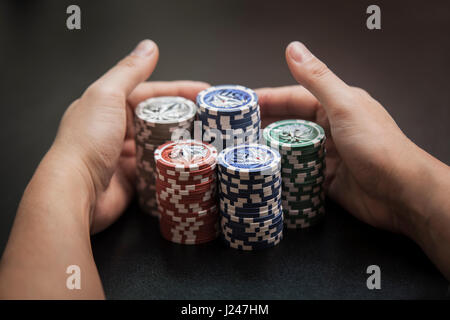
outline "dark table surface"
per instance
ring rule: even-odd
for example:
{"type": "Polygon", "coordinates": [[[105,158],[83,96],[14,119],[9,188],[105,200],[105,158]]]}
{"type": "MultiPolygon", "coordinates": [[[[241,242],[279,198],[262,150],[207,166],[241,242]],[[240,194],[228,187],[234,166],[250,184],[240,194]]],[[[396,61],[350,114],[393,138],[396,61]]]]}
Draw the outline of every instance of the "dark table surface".
{"type": "MultiPolygon", "coordinates": [[[[71,1],[2,1],[0,5],[0,46],[2,115],[0,128],[1,156],[0,251],[4,248],[22,192],[36,167],[51,143],[64,110],[88,85],[130,50],[141,38],[152,38],[160,46],[160,61],[151,79],[160,80],[191,79],[208,81],[213,84],[236,83],[252,87],[294,84],[284,60],[284,48],[292,40],[302,40],[341,77],[351,84],[363,87],[382,103],[409,137],[420,146],[444,162],[450,164],[449,132],[450,107],[449,62],[450,5],[442,1],[376,1],[382,10],[382,31],[368,31],[365,26],[365,10],[372,1],[194,1],[87,1],[77,1],[82,11],[82,31],[68,31],[65,26],[66,10],[71,1]]],[[[449,298],[448,283],[417,246],[407,238],[372,228],[356,220],[337,205],[328,200],[325,224],[313,229],[288,233],[279,246],[263,252],[245,253],[225,248],[218,242],[197,246],[181,246],[167,242],[159,236],[157,220],[140,213],[135,202],[113,226],[92,238],[93,252],[108,298],[213,298],[266,298],[270,299],[363,298],[387,299],[396,298],[449,298]],[[373,264],[379,265],[382,273],[382,290],[370,292],[366,286],[366,267],[373,264]]]]}

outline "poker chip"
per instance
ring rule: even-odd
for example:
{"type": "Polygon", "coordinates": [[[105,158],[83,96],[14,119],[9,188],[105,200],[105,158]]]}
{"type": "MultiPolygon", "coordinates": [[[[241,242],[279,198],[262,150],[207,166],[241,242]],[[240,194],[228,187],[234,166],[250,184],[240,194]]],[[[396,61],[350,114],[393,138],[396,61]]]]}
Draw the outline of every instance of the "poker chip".
{"type": "Polygon", "coordinates": [[[187,132],[191,135],[197,110],[195,103],[182,97],[168,96],[166,97],[157,97],[148,99],[142,102],[136,107],[134,121],[135,129],[137,184],[138,199],[142,211],[153,216],[158,216],[155,185],[156,181],[155,175],[157,172],[154,157],[154,153],[160,145],[183,136],[187,132]]]}
{"type": "Polygon", "coordinates": [[[323,128],[313,122],[302,120],[286,120],[273,123],[266,127],[263,132],[263,137],[266,144],[279,152],[281,157],[281,175],[282,186],[281,199],[285,226],[289,229],[293,229],[306,228],[315,225],[321,221],[325,214],[324,204],[325,198],[322,186],[324,179],[324,173],[326,169],[325,158],[325,134],[323,128]]]}
{"type": "Polygon", "coordinates": [[[160,217],[160,232],[164,238],[175,243],[184,244],[196,244],[205,243],[216,239],[219,233],[218,220],[219,216],[217,202],[217,180],[215,171],[217,160],[217,150],[211,145],[193,140],[180,140],[178,141],[170,141],[159,146],[154,152],[156,172],[156,198],[157,206],[160,217]]]}
{"type": "Polygon", "coordinates": [[[200,92],[197,97],[197,110],[198,118],[202,124],[202,129],[203,139],[213,144],[219,151],[227,147],[235,146],[243,144],[251,144],[259,142],[261,127],[260,111],[257,97],[254,91],[248,88],[237,85],[221,85],[211,87],[200,92]]]}
{"type": "Polygon", "coordinates": [[[281,241],[283,232],[283,218],[281,190],[281,177],[280,173],[281,163],[281,158],[278,152],[265,145],[253,144],[247,144],[226,148],[219,153],[217,163],[219,194],[219,206],[221,238],[229,247],[246,251],[262,249],[275,246],[281,241]]]}

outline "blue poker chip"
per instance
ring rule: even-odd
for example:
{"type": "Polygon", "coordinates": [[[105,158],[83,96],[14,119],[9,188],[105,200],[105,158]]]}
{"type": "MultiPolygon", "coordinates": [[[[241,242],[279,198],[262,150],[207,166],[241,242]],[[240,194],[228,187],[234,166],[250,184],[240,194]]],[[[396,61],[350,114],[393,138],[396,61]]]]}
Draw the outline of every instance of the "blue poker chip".
{"type": "Polygon", "coordinates": [[[276,228],[269,230],[261,232],[247,233],[243,233],[230,228],[222,228],[222,232],[226,235],[232,239],[236,240],[240,240],[249,243],[256,243],[277,237],[283,230],[283,224],[281,223],[276,228]]]}
{"type": "Polygon", "coordinates": [[[224,186],[225,190],[229,190],[233,192],[246,193],[261,192],[266,191],[273,190],[277,188],[282,185],[282,180],[279,178],[274,179],[274,180],[261,183],[252,183],[254,184],[241,183],[241,180],[235,179],[233,183],[233,181],[225,180],[219,177],[218,181],[220,186],[224,186]]]}
{"type": "Polygon", "coordinates": [[[224,135],[232,133],[244,133],[248,131],[257,131],[261,130],[261,119],[256,121],[244,122],[240,124],[234,125],[211,124],[210,122],[202,122],[202,131],[205,132],[214,133],[218,131],[224,135]]]}
{"type": "Polygon", "coordinates": [[[286,209],[282,207],[282,201],[280,198],[280,200],[274,203],[272,203],[266,206],[249,208],[240,208],[228,203],[222,202],[219,204],[220,208],[230,214],[239,213],[243,213],[243,214],[247,213],[251,214],[252,213],[258,213],[262,214],[268,212],[268,211],[273,212],[277,212],[280,208],[284,209],[286,209]]]}
{"type": "Polygon", "coordinates": [[[270,247],[272,243],[275,243],[282,237],[283,233],[282,231],[273,237],[269,239],[262,239],[258,240],[256,239],[248,240],[244,240],[238,239],[231,237],[227,234],[222,233],[222,239],[224,239],[228,242],[237,245],[247,246],[251,246],[252,250],[265,248],[270,247]]]}
{"type": "Polygon", "coordinates": [[[253,223],[263,223],[259,225],[262,226],[269,224],[276,217],[283,214],[282,211],[276,213],[261,217],[238,217],[234,215],[231,215],[221,209],[219,209],[219,213],[224,217],[231,221],[232,221],[245,224],[246,223],[252,224],[253,223]]]}
{"type": "MultiPolygon", "coordinates": [[[[270,202],[273,199],[280,199],[281,186],[274,189],[273,194],[255,193],[257,192],[246,194],[241,194],[229,192],[221,188],[221,196],[227,199],[236,203],[245,203],[249,204],[262,203],[270,202]]],[[[282,200],[286,199],[281,198],[282,200]]]]}
{"type": "Polygon", "coordinates": [[[223,130],[230,129],[248,128],[252,127],[257,128],[261,128],[260,124],[261,122],[260,113],[255,113],[252,117],[239,120],[231,121],[225,121],[224,119],[220,120],[215,120],[211,118],[207,118],[200,116],[197,118],[203,123],[201,124],[210,128],[219,128],[223,130]]]}
{"type": "Polygon", "coordinates": [[[225,171],[222,171],[219,166],[219,168],[217,171],[219,178],[223,180],[224,181],[228,181],[239,180],[241,184],[257,184],[266,183],[275,180],[276,178],[280,178],[280,175],[278,171],[273,172],[263,175],[258,176],[258,175],[247,176],[241,177],[241,176],[237,174],[233,174],[225,171]]]}
{"type": "Polygon", "coordinates": [[[227,247],[242,251],[256,251],[263,250],[274,247],[279,244],[279,242],[283,239],[280,236],[278,240],[268,244],[264,244],[256,246],[257,245],[254,246],[244,245],[233,242],[228,241],[222,234],[220,238],[222,242],[227,247]]]}
{"type": "Polygon", "coordinates": [[[278,234],[271,238],[267,239],[262,239],[258,241],[248,241],[236,239],[222,233],[222,237],[229,242],[242,245],[248,245],[253,247],[254,248],[262,248],[266,247],[272,243],[277,241],[277,240],[283,236],[283,232],[282,231],[278,233],[278,234]]]}
{"type": "Polygon", "coordinates": [[[255,109],[247,113],[243,113],[238,115],[226,115],[222,114],[212,115],[199,109],[197,113],[199,119],[206,122],[210,121],[214,123],[221,124],[237,124],[254,121],[260,119],[260,113],[259,108],[255,108],[255,109]]]}
{"type": "Polygon", "coordinates": [[[221,85],[210,87],[200,92],[197,97],[197,104],[200,109],[212,115],[222,114],[233,115],[238,115],[243,113],[252,111],[254,109],[258,108],[258,99],[256,94],[252,89],[237,85],[221,85]]]}
{"type": "Polygon", "coordinates": [[[249,231],[257,232],[269,229],[271,229],[277,226],[278,224],[283,223],[284,218],[284,214],[278,214],[275,218],[266,220],[264,225],[257,223],[253,225],[249,223],[244,223],[246,224],[236,222],[229,219],[223,216],[221,218],[221,225],[225,225],[231,228],[235,229],[242,230],[242,232],[251,232],[249,231]]]}
{"type": "Polygon", "coordinates": [[[245,180],[237,178],[224,178],[220,173],[218,174],[219,178],[218,181],[223,184],[235,189],[244,190],[242,191],[249,190],[260,190],[265,188],[277,186],[279,184],[284,184],[280,177],[275,176],[265,179],[245,180]]]}
{"type": "Polygon", "coordinates": [[[235,182],[230,181],[219,178],[219,186],[226,192],[242,193],[244,194],[251,193],[255,193],[253,192],[259,193],[266,192],[272,190],[272,191],[282,184],[280,177],[271,181],[257,184],[255,183],[251,184],[243,183],[235,180],[235,182]]]}
{"type": "Polygon", "coordinates": [[[252,212],[232,211],[227,211],[227,214],[234,217],[241,218],[261,218],[274,215],[274,216],[278,215],[284,211],[280,207],[279,209],[269,210],[271,211],[259,212],[252,212]]]}
{"type": "Polygon", "coordinates": [[[255,201],[255,202],[248,200],[248,202],[244,201],[239,201],[239,199],[232,199],[232,197],[228,197],[226,196],[222,193],[220,193],[219,198],[221,200],[226,203],[227,203],[236,207],[245,208],[257,208],[265,206],[278,202],[281,198],[281,196],[272,197],[268,198],[264,198],[265,201],[255,201]]]}
{"type": "Polygon", "coordinates": [[[234,203],[253,203],[258,200],[262,204],[266,201],[268,205],[270,202],[274,202],[273,199],[278,199],[287,200],[281,198],[281,184],[273,189],[273,191],[269,193],[259,192],[243,193],[245,192],[239,193],[231,192],[227,189],[225,189],[220,186],[219,187],[220,192],[220,196],[222,196],[226,199],[234,203]]]}
{"type": "Polygon", "coordinates": [[[254,139],[255,141],[259,141],[261,136],[261,130],[258,128],[254,129],[236,130],[222,130],[215,128],[208,128],[204,126],[202,128],[202,133],[203,137],[213,137],[221,139],[234,139],[232,140],[241,139],[254,139]]]}
{"type": "MultiPolygon", "coordinates": [[[[231,210],[222,206],[220,206],[220,211],[224,212],[227,215],[231,217],[242,218],[253,218],[251,219],[258,218],[271,217],[271,216],[275,217],[281,213],[283,213],[287,211],[281,206],[276,207],[268,210],[258,212],[254,211],[231,210]]],[[[233,221],[238,222],[240,221],[233,218],[230,218],[233,221]]]]}
{"type": "Polygon", "coordinates": [[[241,226],[238,228],[244,232],[256,232],[263,231],[274,228],[275,227],[279,224],[283,224],[284,223],[284,219],[282,214],[279,214],[276,218],[267,220],[263,222],[249,223],[240,223],[235,221],[229,220],[226,218],[222,216],[220,222],[221,225],[225,225],[235,229],[237,229],[237,226],[241,226]]]}
{"type": "Polygon", "coordinates": [[[218,164],[221,171],[242,176],[257,175],[269,174],[280,170],[281,164],[281,158],[279,152],[267,146],[256,144],[252,144],[250,145],[244,145],[223,149],[218,156],[218,164]]]}
{"type": "Polygon", "coordinates": [[[220,222],[221,229],[226,227],[229,232],[234,232],[237,234],[257,235],[257,233],[264,233],[268,231],[274,231],[280,228],[283,224],[284,220],[280,214],[279,217],[275,219],[269,224],[262,227],[259,226],[255,227],[246,227],[241,224],[233,222],[228,221],[224,217],[220,222]]]}

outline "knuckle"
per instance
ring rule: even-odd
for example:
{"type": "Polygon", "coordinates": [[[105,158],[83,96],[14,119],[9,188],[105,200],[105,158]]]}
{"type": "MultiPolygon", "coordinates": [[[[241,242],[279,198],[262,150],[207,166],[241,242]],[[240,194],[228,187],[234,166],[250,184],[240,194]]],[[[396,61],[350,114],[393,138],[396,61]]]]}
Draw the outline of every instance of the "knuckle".
{"type": "Polygon", "coordinates": [[[308,70],[314,80],[320,80],[325,77],[329,75],[330,71],[327,65],[315,58],[310,60],[310,62],[307,66],[308,70]]]}
{"type": "Polygon", "coordinates": [[[364,97],[370,97],[370,94],[365,90],[361,88],[357,87],[353,87],[353,90],[356,94],[357,95],[364,97]]]}
{"type": "Polygon", "coordinates": [[[136,62],[134,58],[130,56],[127,57],[119,62],[118,65],[118,66],[126,68],[130,68],[133,69],[137,67],[137,66],[136,62]]]}

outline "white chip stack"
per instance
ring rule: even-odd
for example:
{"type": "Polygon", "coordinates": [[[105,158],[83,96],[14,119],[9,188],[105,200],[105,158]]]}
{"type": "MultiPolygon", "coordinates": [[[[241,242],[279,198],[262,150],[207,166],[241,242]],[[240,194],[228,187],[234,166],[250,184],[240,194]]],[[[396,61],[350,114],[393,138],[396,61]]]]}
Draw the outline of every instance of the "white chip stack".
{"type": "Polygon", "coordinates": [[[159,146],[169,141],[185,137],[187,132],[191,135],[196,114],[196,105],[191,101],[182,97],[156,97],[145,100],[138,105],[135,111],[135,131],[136,153],[137,186],[139,205],[144,212],[158,217],[158,212],[156,200],[155,175],[156,171],[155,167],[154,152],[159,146]]]}

